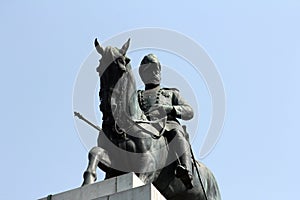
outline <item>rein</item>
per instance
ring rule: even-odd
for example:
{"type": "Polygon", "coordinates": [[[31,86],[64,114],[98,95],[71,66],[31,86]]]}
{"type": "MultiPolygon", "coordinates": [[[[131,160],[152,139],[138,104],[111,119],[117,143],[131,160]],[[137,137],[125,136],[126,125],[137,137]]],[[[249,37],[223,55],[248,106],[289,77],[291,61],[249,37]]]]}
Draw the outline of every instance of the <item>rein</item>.
{"type": "MultiPolygon", "coordinates": [[[[134,125],[138,127],[140,129],[149,134],[152,138],[157,139],[161,137],[164,133],[166,129],[167,120],[167,116],[164,117],[153,121],[139,120],[134,120],[129,116],[128,115],[125,110],[124,107],[122,99],[118,99],[120,100],[117,102],[116,101],[117,106],[116,109],[120,110],[116,116],[112,116],[115,118],[115,124],[114,122],[115,129],[118,134],[126,134],[134,125]],[[161,122],[163,122],[163,126],[158,135],[154,134],[153,133],[142,126],[140,124],[144,123],[151,124],[157,124],[161,122]],[[120,128],[118,128],[117,121],[120,121],[120,116],[125,116],[125,122],[126,122],[130,125],[125,128],[122,127],[120,131],[120,128]],[[123,110],[123,114],[122,112],[123,110]]],[[[126,84],[122,83],[121,85],[120,92],[117,96],[125,98],[123,97],[126,95],[126,84]]],[[[122,76],[121,79],[130,71],[126,70],[122,76]]],[[[112,87],[108,90],[113,91],[112,87]]],[[[137,90],[135,89],[134,89],[135,91],[137,90]]],[[[108,89],[107,87],[106,90],[108,89]]]]}
{"type": "Polygon", "coordinates": [[[152,138],[157,139],[161,137],[164,133],[166,129],[167,120],[167,116],[164,117],[157,120],[152,121],[140,120],[134,120],[128,116],[126,112],[125,113],[126,120],[130,125],[124,129],[122,128],[120,132],[119,129],[117,125],[118,118],[117,117],[114,124],[115,128],[115,129],[118,134],[126,134],[134,125],[138,127],[138,128],[143,130],[144,132],[150,134],[152,138]],[[163,122],[163,128],[160,130],[158,135],[153,134],[153,133],[142,126],[140,124],[144,123],[149,124],[157,124],[161,122],[163,122]]]}

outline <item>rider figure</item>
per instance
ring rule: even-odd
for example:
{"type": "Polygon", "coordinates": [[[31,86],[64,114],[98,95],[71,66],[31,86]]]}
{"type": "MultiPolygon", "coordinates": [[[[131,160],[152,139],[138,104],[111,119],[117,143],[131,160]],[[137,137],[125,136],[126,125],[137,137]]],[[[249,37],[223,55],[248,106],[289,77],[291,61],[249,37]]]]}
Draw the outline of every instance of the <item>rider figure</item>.
{"type": "Polygon", "coordinates": [[[161,76],[161,66],[159,61],[155,55],[149,54],[144,57],[140,64],[139,71],[140,76],[145,85],[145,90],[138,90],[139,103],[141,108],[149,120],[156,120],[167,115],[167,119],[164,136],[168,141],[170,149],[170,153],[177,157],[179,162],[175,172],[176,177],[180,178],[186,187],[189,189],[193,188],[192,177],[191,155],[188,135],[176,118],[189,121],[193,116],[193,111],[191,107],[180,95],[178,90],[174,88],[160,88],[161,76]]]}

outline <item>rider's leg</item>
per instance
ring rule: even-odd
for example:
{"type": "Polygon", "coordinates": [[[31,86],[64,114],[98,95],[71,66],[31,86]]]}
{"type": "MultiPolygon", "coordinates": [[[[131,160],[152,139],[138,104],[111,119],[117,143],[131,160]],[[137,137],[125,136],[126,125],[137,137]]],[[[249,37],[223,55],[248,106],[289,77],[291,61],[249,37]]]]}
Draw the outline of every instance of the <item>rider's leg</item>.
{"type": "Polygon", "coordinates": [[[180,178],[187,188],[189,189],[193,187],[192,180],[192,167],[191,158],[190,147],[188,139],[188,137],[184,131],[180,129],[173,129],[166,134],[167,139],[169,143],[170,150],[174,152],[179,158],[179,164],[177,167],[176,172],[175,172],[177,177],[180,178]]]}
{"type": "Polygon", "coordinates": [[[184,132],[180,131],[179,130],[177,134],[179,137],[179,146],[182,146],[179,148],[182,148],[184,152],[179,158],[181,164],[177,166],[176,172],[176,176],[180,178],[188,189],[189,189],[193,188],[192,177],[192,169],[191,156],[190,147],[188,139],[188,135],[187,137],[184,132]]]}
{"type": "Polygon", "coordinates": [[[180,131],[176,134],[179,135],[181,135],[180,139],[181,141],[181,145],[185,144],[183,145],[185,146],[180,148],[184,148],[184,152],[180,158],[182,165],[184,165],[189,172],[192,172],[192,167],[191,156],[191,152],[189,140],[189,135],[185,132],[180,131]]]}

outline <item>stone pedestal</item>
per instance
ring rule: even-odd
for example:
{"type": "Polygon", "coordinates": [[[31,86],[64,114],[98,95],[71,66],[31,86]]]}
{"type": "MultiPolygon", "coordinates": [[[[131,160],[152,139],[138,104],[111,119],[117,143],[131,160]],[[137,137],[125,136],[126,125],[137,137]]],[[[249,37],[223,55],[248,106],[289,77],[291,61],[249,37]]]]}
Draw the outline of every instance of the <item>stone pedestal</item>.
{"type": "Polygon", "coordinates": [[[48,199],[55,200],[166,200],[153,185],[149,184],[145,185],[134,173],[129,173],[124,175],[116,177],[99,182],[81,187],[68,191],[57,194],[50,196],[52,198],[46,197],[39,200],[50,200],[48,199]]]}

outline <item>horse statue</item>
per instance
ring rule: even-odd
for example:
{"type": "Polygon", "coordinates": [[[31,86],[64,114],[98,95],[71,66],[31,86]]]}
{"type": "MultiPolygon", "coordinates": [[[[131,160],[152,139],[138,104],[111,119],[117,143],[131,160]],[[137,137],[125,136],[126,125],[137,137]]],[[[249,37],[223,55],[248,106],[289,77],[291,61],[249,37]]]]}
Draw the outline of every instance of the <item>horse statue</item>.
{"type": "Polygon", "coordinates": [[[99,129],[98,146],[92,148],[89,152],[88,158],[89,160],[88,166],[83,176],[84,180],[83,185],[94,183],[97,179],[96,172],[97,166],[105,172],[105,179],[131,172],[135,172],[140,179],[146,184],[151,183],[169,200],[220,200],[221,198],[218,186],[215,178],[210,170],[203,164],[195,160],[190,160],[193,164],[193,188],[187,189],[180,179],[175,176],[175,170],[178,163],[178,159],[174,159],[177,155],[170,151],[167,140],[162,136],[165,131],[164,126],[166,122],[166,117],[155,121],[148,121],[139,106],[137,95],[136,83],[131,69],[130,60],[126,55],[130,43],[130,39],[120,48],[108,46],[103,48],[95,38],[95,47],[98,53],[102,56],[97,71],[100,77],[100,110],[102,113],[102,129],[99,129]]]}

